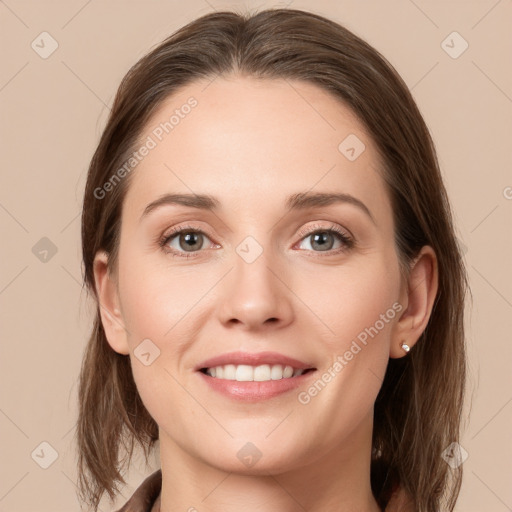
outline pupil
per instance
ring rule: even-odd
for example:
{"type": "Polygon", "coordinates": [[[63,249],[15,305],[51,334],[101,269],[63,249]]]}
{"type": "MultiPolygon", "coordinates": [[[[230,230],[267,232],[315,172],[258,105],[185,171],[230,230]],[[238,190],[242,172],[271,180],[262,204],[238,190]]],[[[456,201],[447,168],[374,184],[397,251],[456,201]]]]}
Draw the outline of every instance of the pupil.
{"type": "Polygon", "coordinates": [[[332,236],[331,239],[331,244],[327,244],[327,247],[325,242],[325,238],[331,236],[330,233],[326,232],[322,232],[314,234],[314,240],[312,245],[314,248],[314,245],[320,242],[319,246],[321,250],[330,250],[332,247],[332,236]]]}
{"type": "MultiPolygon", "coordinates": [[[[197,238],[199,234],[200,233],[187,233],[189,234],[182,235],[184,240],[186,244],[185,247],[181,247],[185,250],[189,251],[190,249],[194,249],[194,245],[197,244],[197,238]]],[[[199,244],[200,248],[201,244],[199,244]]]]}

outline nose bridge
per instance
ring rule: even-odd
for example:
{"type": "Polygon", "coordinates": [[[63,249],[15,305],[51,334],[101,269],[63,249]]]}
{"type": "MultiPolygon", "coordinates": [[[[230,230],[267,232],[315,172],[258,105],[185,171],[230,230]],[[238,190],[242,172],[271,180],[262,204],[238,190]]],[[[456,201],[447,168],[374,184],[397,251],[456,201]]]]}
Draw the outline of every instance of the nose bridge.
{"type": "Polygon", "coordinates": [[[221,321],[225,323],[238,323],[243,324],[248,328],[256,328],[269,323],[283,325],[289,323],[292,318],[292,305],[290,301],[290,292],[278,276],[282,273],[279,259],[272,249],[268,236],[261,235],[265,240],[261,243],[252,236],[248,236],[235,247],[232,263],[234,267],[222,296],[221,321]]]}

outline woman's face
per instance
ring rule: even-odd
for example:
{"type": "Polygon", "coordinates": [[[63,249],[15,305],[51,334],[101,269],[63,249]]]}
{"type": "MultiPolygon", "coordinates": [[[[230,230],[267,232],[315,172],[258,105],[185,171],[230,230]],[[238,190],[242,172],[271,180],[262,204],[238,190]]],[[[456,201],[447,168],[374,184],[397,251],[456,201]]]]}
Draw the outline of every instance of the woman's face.
{"type": "Polygon", "coordinates": [[[109,336],[109,343],[120,353],[130,354],[134,377],[143,402],[159,426],[161,442],[226,471],[263,472],[303,466],[332,453],[347,454],[371,434],[373,406],[389,361],[391,344],[397,345],[396,327],[404,295],[394,243],[392,209],[379,170],[380,162],[374,145],[358,119],[336,99],[314,85],[300,82],[232,77],[194,83],[166,100],[150,120],[141,138],[139,157],[123,206],[118,269],[118,320],[127,328],[109,336]],[[167,194],[179,194],[189,202],[164,202],[150,206],[167,194]],[[314,369],[289,378],[285,358],[293,358],[292,369],[314,369]],[[204,367],[216,367],[216,377],[204,374],[204,367]],[[286,375],[280,378],[280,361],[286,375]],[[182,235],[170,231],[184,228],[182,235]],[[257,357],[243,360],[244,354],[257,357]]]}

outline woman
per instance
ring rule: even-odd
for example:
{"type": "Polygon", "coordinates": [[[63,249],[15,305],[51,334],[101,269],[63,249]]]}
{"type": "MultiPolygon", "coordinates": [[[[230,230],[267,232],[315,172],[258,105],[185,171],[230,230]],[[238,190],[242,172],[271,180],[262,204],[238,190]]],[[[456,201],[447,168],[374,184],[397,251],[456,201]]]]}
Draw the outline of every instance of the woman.
{"type": "Polygon", "coordinates": [[[453,510],[461,486],[462,466],[451,469],[442,454],[459,439],[465,372],[463,316],[466,276],[454,233],[450,209],[431,137],[411,94],[392,66],[374,49],[345,28],[316,14],[277,8],[246,16],[230,12],[213,13],[191,22],[140,60],[122,81],[107,124],[89,168],[82,218],[84,280],[99,305],[80,375],[78,437],[81,499],[96,510],[104,491],[113,499],[121,478],[120,449],[130,463],[135,440],[143,447],[146,460],[158,439],[161,469],[149,476],[121,511],[297,511],[422,511],[453,510]]]}

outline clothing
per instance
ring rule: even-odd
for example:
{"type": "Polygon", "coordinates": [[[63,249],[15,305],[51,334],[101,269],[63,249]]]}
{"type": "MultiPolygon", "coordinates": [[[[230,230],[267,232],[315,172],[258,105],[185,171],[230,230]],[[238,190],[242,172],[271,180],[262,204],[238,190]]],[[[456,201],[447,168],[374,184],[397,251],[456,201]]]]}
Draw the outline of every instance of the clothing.
{"type": "Polygon", "coordinates": [[[118,512],[160,512],[160,495],[162,483],[162,477],[161,470],[159,469],[146,478],[136,490],[132,496],[118,512]]]}
{"type": "MultiPolygon", "coordinates": [[[[162,477],[161,470],[157,470],[143,481],[125,505],[116,512],[160,512],[162,477]]],[[[384,512],[414,512],[413,506],[407,502],[405,493],[398,488],[393,494],[384,512]]]]}

